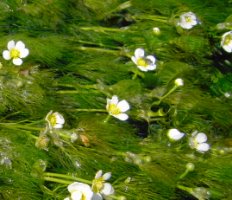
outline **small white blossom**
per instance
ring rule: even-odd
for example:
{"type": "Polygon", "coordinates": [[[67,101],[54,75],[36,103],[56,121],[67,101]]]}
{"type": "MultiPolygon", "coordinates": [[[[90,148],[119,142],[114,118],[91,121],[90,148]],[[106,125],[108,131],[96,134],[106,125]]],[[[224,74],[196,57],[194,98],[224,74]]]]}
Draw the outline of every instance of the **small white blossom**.
{"type": "Polygon", "coordinates": [[[16,42],[16,44],[14,40],[10,40],[12,41],[9,41],[7,46],[8,50],[4,50],[3,53],[3,57],[5,60],[9,60],[12,59],[14,65],[21,65],[23,63],[22,58],[24,58],[28,56],[29,55],[29,51],[26,47],[25,49],[25,44],[21,41],[16,42]]]}
{"type": "Polygon", "coordinates": [[[120,120],[124,121],[128,119],[128,115],[123,112],[129,111],[130,107],[127,101],[125,100],[119,101],[117,96],[115,95],[111,98],[113,99],[108,99],[107,97],[107,102],[106,109],[110,115],[114,116],[114,117],[119,119],[120,120]]]}
{"type": "Polygon", "coordinates": [[[222,47],[226,52],[231,53],[232,51],[232,31],[229,31],[227,32],[222,35],[221,44],[222,47]]]}
{"type": "Polygon", "coordinates": [[[112,195],[114,193],[114,189],[110,183],[106,182],[106,181],[110,179],[111,175],[110,171],[104,174],[103,174],[102,170],[99,170],[96,174],[94,180],[92,182],[92,189],[94,193],[93,198],[92,200],[102,200],[104,196],[112,195]]]}
{"type": "Polygon", "coordinates": [[[192,135],[189,140],[189,144],[191,148],[195,149],[199,152],[203,153],[209,150],[210,148],[210,146],[207,142],[206,144],[207,140],[207,137],[205,133],[199,133],[196,131],[195,130],[192,134],[192,135]]]}
{"type": "Polygon", "coordinates": [[[189,12],[185,13],[181,15],[179,20],[177,24],[178,25],[182,27],[184,29],[190,29],[192,28],[199,23],[199,22],[196,16],[193,12],[189,12]]]}
{"type": "Polygon", "coordinates": [[[184,83],[183,79],[179,78],[178,78],[176,79],[175,80],[175,85],[178,86],[183,86],[184,84],[184,83]]]}
{"type": "Polygon", "coordinates": [[[159,28],[158,27],[154,27],[153,29],[153,33],[156,35],[160,35],[161,32],[159,28]]]}
{"type": "Polygon", "coordinates": [[[50,111],[47,115],[45,119],[48,123],[50,129],[56,128],[54,129],[59,129],[63,128],[63,125],[65,122],[64,118],[60,113],[56,112],[50,111]]]}
{"type": "Polygon", "coordinates": [[[157,69],[156,68],[156,63],[155,65],[156,59],[155,57],[151,55],[145,56],[145,52],[144,49],[140,48],[137,48],[135,51],[134,56],[131,57],[132,60],[137,66],[140,70],[145,72],[153,70],[157,69]]]}
{"type": "Polygon", "coordinates": [[[186,134],[181,132],[177,129],[169,129],[167,134],[170,140],[176,141],[181,139],[181,138],[186,134]]]}
{"type": "Polygon", "coordinates": [[[71,197],[68,197],[63,200],[92,200],[93,195],[93,191],[91,189],[89,185],[82,183],[78,182],[74,182],[68,186],[68,190],[71,194],[71,197]]]}
{"type": "Polygon", "coordinates": [[[224,96],[227,98],[228,98],[232,95],[231,94],[230,92],[226,92],[225,94],[224,92],[224,96]]]}

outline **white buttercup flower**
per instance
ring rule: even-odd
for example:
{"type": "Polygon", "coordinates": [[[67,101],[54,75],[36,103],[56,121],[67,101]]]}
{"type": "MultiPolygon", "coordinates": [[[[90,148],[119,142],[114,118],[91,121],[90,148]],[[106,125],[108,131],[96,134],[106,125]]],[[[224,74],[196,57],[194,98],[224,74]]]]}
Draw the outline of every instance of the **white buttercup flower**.
{"type": "Polygon", "coordinates": [[[177,24],[178,25],[182,27],[184,29],[190,29],[199,23],[199,22],[196,16],[193,12],[188,12],[186,13],[185,13],[181,15],[179,20],[177,24]]]}
{"type": "Polygon", "coordinates": [[[210,146],[207,142],[206,144],[207,140],[207,137],[205,133],[199,133],[196,131],[195,130],[192,134],[192,136],[189,140],[189,144],[191,148],[195,149],[199,152],[203,153],[209,150],[210,148],[210,146]]]}
{"type": "Polygon", "coordinates": [[[45,119],[48,123],[50,129],[54,128],[57,129],[63,128],[63,125],[65,122],[64,118],[60,113],[56,112],[50,111],[47,115],[45,119]]]}
{"type": "Polygon", "coordinates": [[[114,189],[110,183],[106,182],[106,181],[110,179],[111,175],[110,171],[104,174],[103,174],[102,170],[99,170],[96,174],[94,180],[92,182],[92,189],[94,193],[93,198],[93,200],[102,200],[104,196],[112,195],[114,193],[114,189]]]}
{"type": "Polygon", "coordinates": [[[228,31],[230,32],[227,32],[222,35],[221,44],[222,47],[226,52],[231,53],[232,51],[232,31],[228,31]]]}
{"type": "Polygon", "coordinates": [[[113,99],[108,99],[107,97],[107,101],[106,110],[108,111],[109,115],[111,115],[123,121],[127,120],[128,119],[128,115],[123,112],[129,111],[130,107],[127,101],[125,100],[119,101],[117,96],[115,95],[111,98],[113,99]]]}
{"type": "Polygon", "coordinates": [[[175,80],[175,85],[178,86],[183,86],[184,84],[184,83],[183,79],[179,78],[178,78],[176,79],[175,80]]]}
{"type": "Polygon", "coordinates": [[[167,133],[168,136],[170,140],[176,141],[181,139],[181,138],[186,134],[181,132],[177,129],[169,129],[167,133]]]}
{"type": "Polygon", "coordinates": [[[159,28],[158,27],[154,27],[153,29],[153,33],[156,35],[160,35],[161,32],[159,28]]]}
{"type": "Polygon", "coordinates": [[[92,200],[93,194],[93,193],[89,185],[83,183],[77,182],[75,182],[73,183],[68,186],[68,190],[71,194],[71,197],[68,197],[63,200],[92,200]]]}
{"type": "Polygon", "coordinates": [[[145,56],[145,52],[144,49],[140,48],[137,48],[135,51],[134,56],[131,57],[132,60],[137,66],[140,70],[145,72],[153,70],[157,69],[156,68],[156,63],[155,65],[156,59],[155,57],[151,55],[145,56]]]}
{"type": "Polygon", "coordinates": [[[16,44],[14,40],[10,40],[12,41],[9,41],[7,46],[8,50],[4,50],[3,53],[3,57],[5,60],[9,60],[12,59],[14,65],[21,65],[23,63],[22,58],[24,58],[28,56],[29,55],[29,51],[26,47],[25,49],[25,44],[21,41],[16,42],[16,44]]]}

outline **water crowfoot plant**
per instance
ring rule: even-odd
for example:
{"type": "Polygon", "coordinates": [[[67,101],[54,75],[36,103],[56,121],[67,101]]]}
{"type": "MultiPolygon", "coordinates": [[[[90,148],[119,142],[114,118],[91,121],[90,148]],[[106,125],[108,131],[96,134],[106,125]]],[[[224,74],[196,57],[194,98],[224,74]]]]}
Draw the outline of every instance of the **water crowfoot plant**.
{"type": "Polygon", "coordinates": [[[221,45],[224,50],[229,53],[231,53],[232,51],[232,31],[231,31],[224,33],[222,36],[221,41],[221,45]]]}
{"type": "Polygon", "coordinates": [[[8,42],[7,46],[8,50],[4,50],[3,53],[3,57],[5,60],[9,60],[12,59],[14,65],[22,65],[23,62],[22,59],[23,58],[27,57],[29,53],[29,51],[26,47],[25,49],[25,44],[21,41],[16,42],[16,44],[14,40],[12,40],[8,42]]]}
{"type": "Polygon", "coordinates": [[[181,15],[180,14],[180,18],[178,22],[177,21],[177,25],[183,28],[184,29],[190,29],[197,25],[198,23],[199,25],[199,21],[196,16],[193,12],[188,12],[186,13],[185,13],[181,15]]]}
{"type": "Polygon", "coordinates": [[[119,119],[119,120],[124,121],[128,119],[129,117],[125,112],[129,110],[130,108],[130,107],[127,101],[125,100],[123,100],[119,101],[118,96],[115,95],[110,99],[107,98],[107,103],[106,108],[107,112],[108,110],[109,116],[112,116],[119,119]]]}

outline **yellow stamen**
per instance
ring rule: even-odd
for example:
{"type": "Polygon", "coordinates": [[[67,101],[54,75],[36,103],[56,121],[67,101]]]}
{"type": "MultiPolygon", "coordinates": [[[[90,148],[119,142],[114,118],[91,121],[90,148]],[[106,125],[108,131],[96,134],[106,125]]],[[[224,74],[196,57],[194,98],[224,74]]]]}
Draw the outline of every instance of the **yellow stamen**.
{"type": "Polygon", "coordinates": [[[98,193],[103,189],[104,184],[104,180],[101,176],[100,178],[94,179],[92,183],[92,188],[93,192],[98,193]]]}
{"type": "Polygon", "coordinates": [[[112,115],[117,115],[121,113],[121,111],[117,106],[116,104],[110,104],[109,103],[108,110],[112,115]]]}
{"type": "Polygon", "coordinates": [[[15,48],[14,48],[10,50],[10,57],[13,58],[19,58],[20,56],[20,51],[15,48]]]}
{"type": "Polygon", "coordinates": [[[231,34],[227,35],[224,39],[224,45],[229,45],[232,41],[232,35],[231,34]]]}
{"type": "Polygon", "coordinates": [[[52,127],[53,127],[57,124],[57,120],[56,115],[52,114],[48,117],[48,119],[49,121],[52,127]]]}
{"type": "Polygon", "coordinates": [[[137,60],[137,64],[140,66],[141,66],[145,67],[149,65],[148,64],[147,60],[144,59],[144,58],[140,58],[137,60]]]}
{"type": "Polygon", "coordinates": [[[185,16],[185,20],[187,23],[191,23],[192,22],[192,18],[188,16],[185,16]]]}

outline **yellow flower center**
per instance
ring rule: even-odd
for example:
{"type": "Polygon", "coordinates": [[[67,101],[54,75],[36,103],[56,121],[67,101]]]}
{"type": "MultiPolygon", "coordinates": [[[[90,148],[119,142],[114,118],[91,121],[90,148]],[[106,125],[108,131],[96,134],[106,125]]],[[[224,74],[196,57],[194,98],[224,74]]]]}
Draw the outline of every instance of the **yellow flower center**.
{"type": "Polygon", "coordinates": [[[137,64],[140,66],[147,67],[148,65],[148,60],[147,60],[143,58],[140,58],[137,60],[137,64]]]}
{"type": "Polygon", "coordinates": [[[224,43],[223,41],[224,45],[229,45],[232,41],[232,35],[230,34],[228,35],[224,38],[224,43]]]}
{"type": "Polygon", "coordinates": [[[57,120],[56,115],[52,114],[48,117],[49,122],[53,128],[57,123],[57,120]]]}
{"type": "Polygon", "coordinates": [[[15,48],[14,48],[10,50],[10,57],[13,58],[19,58],[20,56],[20,51],[15,48]]]}
{"type": "Polygon", "coordinates": [[[100,178],[94,179],[92,183],[92,189],[94,193],[99,193],[102,189],[104,185],[104,180],[101,176],[100,178]]]}
{"type": "Polygon", "coordinates": [[[117,106],[116,104],[109,104],[108,111],[113,115],[117,115],[121,113],[121,111],[117,106]]]}
{"type": "Polygon", "coordinates": [[[187,23],[191,23],[192,22],[192,18],[188,16],[185,16],[185,20],[187,23]]]}

